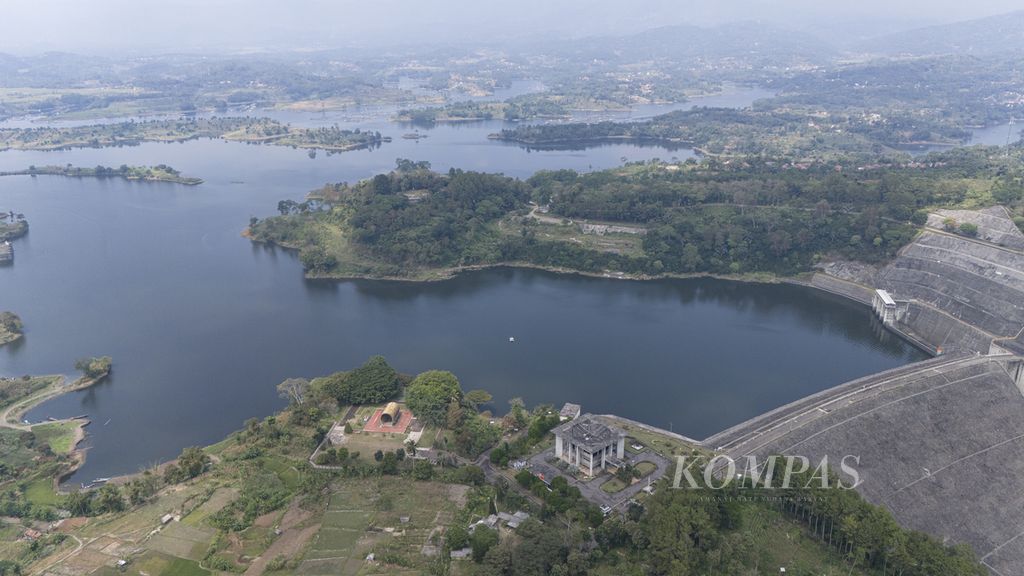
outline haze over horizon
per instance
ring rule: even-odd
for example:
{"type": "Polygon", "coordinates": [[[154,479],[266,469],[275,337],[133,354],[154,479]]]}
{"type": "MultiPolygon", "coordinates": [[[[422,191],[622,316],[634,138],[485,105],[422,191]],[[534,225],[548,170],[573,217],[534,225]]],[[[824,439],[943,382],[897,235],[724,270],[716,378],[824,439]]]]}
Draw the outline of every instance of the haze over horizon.
{"type": "Polygon", "coordinates": [[[660,26],[684,24],[710,26],[741,21],[762,21],[772,25],[819,34],[834,40],[861,38],[924,26],[986,17],[1021,9],[1015,0],[979,0],[970,4],[948,0],[901,2],[870,0],[837,6],[808,0],[742,0],[717,3],[663,0],[637,0],[626,8],[608,1],[566,0],[557,3],[538,0],[492,3],[452,0],[427,3],[410,0],[381,0],[369,5],[348,0],[297,0],[286,4],[269,0],[167,0],[159,3],[134,0],[92,0],[87,3],[74,0],[16,0],[5,7],[5,18],[0,23],[0,53],[28,54],[51,51],[112,55],[207,51],[274,51],[486,42],[633,33],[660,26]]]}

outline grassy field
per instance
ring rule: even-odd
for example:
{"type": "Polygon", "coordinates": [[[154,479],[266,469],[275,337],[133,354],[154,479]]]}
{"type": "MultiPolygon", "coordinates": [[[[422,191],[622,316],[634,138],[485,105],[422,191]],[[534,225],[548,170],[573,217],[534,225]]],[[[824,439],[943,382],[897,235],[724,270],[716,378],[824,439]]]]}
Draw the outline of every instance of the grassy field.
{"type": "Polygon", "coordinates": [[[26,489],[25,495],[27,500],[35,505],[48,506],[57,506],[61,501],[61,497],[57,495],[53,488],[53,480],[49,478],[40,478],[30,483],[26,489]]]}
{"type": "Polygon", "coordinates": [[[417,447],[424,448],[428,448],[432,447],[440,432],[440,429],[436,427],[431,426],[424,429],[423,433],[420,438],[419,442],[417,443],[417,447]]]}
{"type": "Polygon", "coordinates": [[[626,488],[626,484],[616,477],[612,477],[601,485],[601,490],[607,493],[616,493],[621,491],[626,488]]]}
{"type": "Polygon", "coordinates": [[[282,458],[272,457],[260,458],[260,462],[264,468],[275,473],[288,490],[297,490],[300,481],[299,472],[292,463],[282,458]]]}
{"type": "Polygon", "coordinates": [[[53,452],[59,454],[63,454],[71,452],[75,446],[75,438],[76,432],[80,424],[77,422],[66,422],[46,423],[35,426],[31,429],[36,435],[37,441],[47,443],[53,452]]]}
{"type": "Polygon", "coordinates": [[[97,576],[208,576],[212,573],[201,567],[197,562],[167,555],[151,550],[136,558],[121,570],[110,567],[104,567],[93,574],[97,576]]]}
{"type": "MultiPolygon", "coordinates": [[[[574,243],[588,249],[600,252],[607,252],[634,257],[643,256],[643,236],[639,234],[617,233],[612,233],[601,235],[582,232],[579,223],[557,222],[553,219],[538,220],[533,219],[531,229],[539,240],[574,243]]],[[[500,222],[499,228],[504,234],[519,235],[521,226],[520,221],[521,217],[515,216],[509,216],[500,222]]],[[[623,226],[622,222],[613,224],[623,226]]],[[[597,225],[601,222],[592,222],[597,225]]]]}
{"type": "Polygon", "coordinates": [[[610,423],[623,430],[628,434],[626,441],[627,450],[633,452],[630,445],[634,443],[638,443],[662,455],[670,458],[677,455],[690,455],[700,450],[698,448],[682,440],[650,431],[617,419],[611,419],[610,423]]]}
{"type": "Polygon", "coordinates": [[[355,416],[350,421],[354,433],[346,435],[344,446],[350,453],[359,452],[362,458],[372,458],[373,453],[377,450],[392,451],[403,447],[408,433],[367,433],[361,432],[365,424],[364,420],[368,420],[380,406],[362,406],[357,409],[355,416]]]}
{"type": "Polygon", "coordinates": [[[636,471],[639,473],[641,478],[650,474],[656,470],[657,466],[653,463],[644,461],[639,463],[635,467],[636,471]]]}
{"type": "Polygon", "coordinates": [[[239,495],[237,489],[226,487],[222,487],[216,489],[205,501],[194,509],[181,519],[181,523],[191,526],[201,526],[208,517],[221,509],[232,501],[239,495]]]}
{"type": "Polygon", "coordinates": [[[149,539],[148,547],[153,550],[176,557],[197,561],[202,559],[208,547],[216,535],[215,531],[207,526],[199,527],[172,521],[149,539]]]}

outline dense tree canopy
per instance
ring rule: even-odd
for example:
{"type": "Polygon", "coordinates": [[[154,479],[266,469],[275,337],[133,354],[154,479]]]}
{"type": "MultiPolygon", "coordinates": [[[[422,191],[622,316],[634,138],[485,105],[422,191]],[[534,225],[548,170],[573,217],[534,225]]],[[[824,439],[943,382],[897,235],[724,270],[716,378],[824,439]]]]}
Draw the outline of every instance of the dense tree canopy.
{"type": "Polygon", "coordinates": [[[886,261],[915,236],[932,207],[961,205],[981,195],[1004,201],[1017,215],[1024,206],[1024,185],[1017,156],[992,148],[974,147],[935,153],[917,160],[875,159],[851,166],[838,162],[798,162],[761,156],[628,164],[624,168],[584,173],[569,170],[541,171],[522,182],[499,175],[456,171],[436,174],[418,163],[401,161],[404,168],[351,185],[330,185],[312,194],[331,208],[267,219],[252,226],[253,238],[300,248],[304,265],[314,273],[354,273],[375,276],[414,276],[418,272],[481,264],[519,263],[592,272],[614,271],[640,275],[708,273],[741,274],[764,272],[787,275],[809,271],[818,260],[838,258],[874,262],[886,261]],[[581,228],[579,222],[618,223],[633,229],[630,248],[583,240],[593,233],[581,228]],[[544,218],[529,214],[528,199],[543,208],[544,218]],[[341,250],[330,239],[340,233],[348,240],[341,250]]]}
{"type": "Polygon", "coordinates": [[[418,419],[430,425],[437,426],[445,426],[449,405],[453,400],[457,402],[461,400],[462,390],[456,377],[451,373],[446,371],[432,370],[418,375],[406,389],[405,402],[418,419]]]}
{"type": "Polygon", "coordinates": [[[399,375],[386,361],[382,356],[373,356],[360,367],[350,372],[344,373],[339,373],[326,377],[322,386],[325,392],[333,397],[341,404],[368,404],[379,403],[394,398],[399,393],[401,385],[399,375]]]}

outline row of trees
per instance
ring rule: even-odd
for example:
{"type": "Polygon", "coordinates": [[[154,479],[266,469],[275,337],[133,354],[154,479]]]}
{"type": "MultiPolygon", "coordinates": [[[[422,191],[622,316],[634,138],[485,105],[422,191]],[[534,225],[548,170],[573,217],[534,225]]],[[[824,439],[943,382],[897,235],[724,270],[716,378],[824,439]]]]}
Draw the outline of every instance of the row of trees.
{"type": "Polygon", "coordinates": [[[967,545],[947,546],[926,534],[902,529],[885,509],[865,502],[856,491],[820,488],[821,483],[812,472],[794,476],[796,488],[784,490],[766,490],[752,487],[717,490],[696,489],[660,490],[645,503],[646,510],[639,522],[640,530],[615,541],[643,551],[654,573],[737,573],[748,561],[740,547],[732,557],[721,554],[722,547],[734,547],[736,538],[747,537],[744,521],[762,510],[780,511],[803,524],[811,535],[847,561],[851,572],[855,569],[908,576],[928,576],[936,574],[955,576],[980,576],[987,573],[967,545]]]}

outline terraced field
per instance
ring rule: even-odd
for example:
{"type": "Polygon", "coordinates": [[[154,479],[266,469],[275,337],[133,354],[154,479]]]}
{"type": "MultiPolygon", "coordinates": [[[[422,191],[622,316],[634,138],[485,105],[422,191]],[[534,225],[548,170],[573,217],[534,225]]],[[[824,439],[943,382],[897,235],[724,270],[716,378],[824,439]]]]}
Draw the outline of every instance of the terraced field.
{"type": "Polygon", "coordinates": [[[357,574],[366,567],[375,566],[370,572],[419,574],[432,558],[423,554],[424,545],[430,543],[432,534],[439,534],[453,522],[458,503],[464,496],[463,487],[432,483],[417,483],[413,491],[407,482],[394,477],[368,480],[344,482],[335,487],[322,517],[322,525],[302,557],[294,574],[306,576],[357,574]],[[366,559],[372,552],[376,561],[370,564],[366,559]]]}

